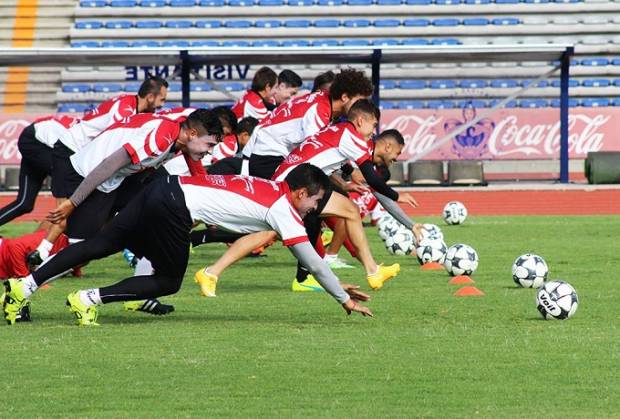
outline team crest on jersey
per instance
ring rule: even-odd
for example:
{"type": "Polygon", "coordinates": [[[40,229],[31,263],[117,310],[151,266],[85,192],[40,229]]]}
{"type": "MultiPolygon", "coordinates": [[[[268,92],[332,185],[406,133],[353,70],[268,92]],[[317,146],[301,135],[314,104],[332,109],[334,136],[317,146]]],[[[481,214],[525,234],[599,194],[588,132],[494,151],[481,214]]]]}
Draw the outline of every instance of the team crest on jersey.
{"type": "Polygon", "coordinates": [[[226,181],[223,175],[206,175],[207,179],[215,185],[218,186],[222,187],[226,187],[227,185],[226,181]]]}
{"type": "Polygon", "coordinates": [[[300,156],[296,154],[292,153],[293,154],[289,154],[284,161],[285,164],[295,164],[303,160],[304,159],[300,156]]]}

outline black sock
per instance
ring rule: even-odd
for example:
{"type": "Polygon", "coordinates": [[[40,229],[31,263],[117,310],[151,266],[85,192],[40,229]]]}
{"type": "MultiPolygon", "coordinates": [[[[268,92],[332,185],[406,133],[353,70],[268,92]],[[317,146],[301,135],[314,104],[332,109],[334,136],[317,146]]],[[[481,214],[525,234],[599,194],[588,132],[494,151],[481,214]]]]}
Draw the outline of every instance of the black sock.
{"type": "Polygon", "coordinates": [[[151,299],[176,293],[179,289],[181,285],[183,277],[175,278],[171,276],[161,275],[136,276],[125,279],[111,286],[100,288],[100,293],[101,299],[104,304],[121,301],[151,299]]]}

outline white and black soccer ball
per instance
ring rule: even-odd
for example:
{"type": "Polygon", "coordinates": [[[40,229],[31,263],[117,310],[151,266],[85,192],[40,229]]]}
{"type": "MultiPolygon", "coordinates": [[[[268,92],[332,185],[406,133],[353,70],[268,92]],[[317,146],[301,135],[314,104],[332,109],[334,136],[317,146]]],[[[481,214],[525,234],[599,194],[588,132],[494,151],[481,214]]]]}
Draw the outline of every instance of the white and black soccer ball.
{"type": "Polygon", "coordinates": [[[423,239],[422,239],[416,248],[416,257],[421,265],[432,262],[443,263],[448,249],[442,238],[436,238],[428,237],[423,239]]]}
{"type": "Polygon", "coordinates": [[[548,270],[548,266],[542,257],[534,254],[525,254],[518,257],[514,262],[512,266],[512,274],[514,282],[518,285],[525,288],[540,288],[547,279],[548,270]]]}
{"type": "Polygon", "coordinates": [[[471,275],[476,271],[479,261],[476,251],[471,247],[465,244],[456,244],[447,249],[446,258],[445,256],[444,266],[448,273],[453,276],[462,275],[471,275]]]}
{"type": "Polygon", "coordinates": [[[421,233],[423,239],[428,238],[444,240],[443,232],[441,230],[437,225],[433,224],[423,224],[423,229],[421,233]]]}
{"type": "Polygon", "coordinates": [[[443,210],[443,218],[446,223],[450,225],[455,225],[464,223],[467,217],[468,213],[466,208],[461,202],[457,201],[449,201],[445,206],[443,210]]]}
{"type": "Polygon", "coordinates": [[[577,294],[574,288],[569,284],[560,280],[543,283],[545,284],[538,289],[536,300],[538,310],[545,319],[552,319],[563,320],[572,317],[576,311],[579,303],[577,294]]]}
{"type": "Polygon", "coordinates": [[[389,235],[385,241],[385,246],[389,253],[402,256],[411,254],[415,249],[415,245],[413,233],[411,230],[401,227],[394,233],[389,235]]]}
{"type": "Polygon", "coordinates": [[[391,217],[391,220],[386,220],[379,226],[378,231],[379,235],[384,241],[390,236],[394,234],[401,228],[401,224],[395,219],[391,217]]]}
{"type": "Polygon", "coordinates": [[[378,219],[376,225],[379,229],[384,225],[389,222],[390,222],[395,219],[390,215],[391,214],[386,213],[378,219]]]}

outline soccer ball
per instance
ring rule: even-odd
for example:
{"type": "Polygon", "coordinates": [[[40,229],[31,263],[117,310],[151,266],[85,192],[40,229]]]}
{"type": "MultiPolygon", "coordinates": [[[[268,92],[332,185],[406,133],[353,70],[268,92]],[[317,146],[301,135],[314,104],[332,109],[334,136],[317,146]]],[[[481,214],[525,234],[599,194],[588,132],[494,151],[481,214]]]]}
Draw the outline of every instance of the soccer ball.
{"type": "Polygon", "coordinates": [[[448,248],[445,258],[444,266],[448,273],[453,276],[462,275],[471,275],[477,269],[479,260],[475,250],[466,244],[456,244],[448,248]]]}
{"type": "Polygon", "coordinates": [[[574,315],[578,307],[579,301],[575,289],[569,284],[563,281],[559,280],[544,283],[544,285],[538,289],[536,300],[538,310],[545,319],[553,319],[562,320],[567,319],[574,315]]]}
{"type": "Polygon", "coordinates": [[[444,261],[447,250],[447,247],[445,243],[442,238],[427,237],[427,238],[422,239],[416,248],[416,255],[420,264],[425,264],[430,262],[434,262],[443,263],[444,261]]]}
{"type": "Polygon", "coordinates": [[[411,254],[414,251],[415,247],[413,232],[403,227],[401,227],[395,232],[387,237],[385,241],[385,246],[389,253],[402,256],[411,254]]]}
{"type": "Polygon", "coordinates": [[[444,237],[442,232],[440,228],[436,225],[432,224],[423,224],[422,237],[423,239],[427,238],[438,239],[443,240],[444,237]]]}
{"type": "Polygon", "coordinates": [[[512,274],[514,282],[521,287],[530,288],[540,288],[546,280],[548,272],[548,268],[546,263],[542,257],[534,254],[524,254],[517,258],[512,265],[512,274]]]}
{"type": "Polygon", "coordinates": [[[386,213],[387,214],[385,214],[379,218],[376,224],[378,228],[380,228],[387,223],[393,220],[395,220],[391,215],[386,213]]]}
{"type": "Polygon", "coordinates": [[[379,227],[378,231],[380,236],[384,241],[390,236],[394,234],[401,228],[401,224],[395,219],[391,217],[391,220],[387,220],[382,223],[379,227]]]}
{"type": "Polygon", "coordinates": [[[443,218],[446,223],[450,225],[462,224],[466,220],[468,213],[466,208],[461,202],[457,201],[451,201],[446,204],[443,210],[443,218]]]}

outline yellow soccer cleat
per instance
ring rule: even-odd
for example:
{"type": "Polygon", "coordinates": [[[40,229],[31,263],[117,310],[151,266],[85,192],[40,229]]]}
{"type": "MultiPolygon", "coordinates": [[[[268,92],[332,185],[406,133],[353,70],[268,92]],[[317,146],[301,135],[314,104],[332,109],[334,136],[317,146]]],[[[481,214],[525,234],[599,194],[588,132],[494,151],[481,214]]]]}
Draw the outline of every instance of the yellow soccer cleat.
{"type": "Polygon", "coordinates": [[[292,291],[297,292],[319,292],[324,291],[323,287],[316,280],[312,275],[308,275],[306,279],[302,282],[298,282],[297,279],[294,279],[292,285],[292,291]]]}
{"type": "Polygon", "coordinates": [[[333,238],[334,233],[330,230],[324,230],[321,235],[321,239],[323,246],[328,246],[331,242],[333,238]]]}
{"type": "Polygon", "coordinates": [[[206,268],[202,269],[195,273],[195,281],[200,287],[200,295],[206,297],[216,297],[215,293],[218,279],[216,275],[206,272],[206,268]]]}
{"type": "Polygon", "coordinates": [[[389,266],[378,265],[378,269],[376,273],[371,275],[367,276],[368,283],[373,290],[378,290],[383,286],[385,282],[398,275],[401,266],[397,263],[389,266]]]}
{"type": "Polygon", "coordinates": [[[77,320],[77,324],[81,326],[98,326],[100,325],[96,322],[98,315],[97,307],[93,305],[92,306],[88,306],[82,303],[79,296],[79,291],[77,291],[72,293],[67,296],[66,304],[70,309],[70,310],[75,316],[77,320]]]}
{"type": "Polygon", "coordinates": [[[10,278],[4,282],[5,292],[2,301],[3,310],[5,319],[9,325],[14,325],[20,316],[22,308],[30,302],[24,297],[24,289],[25,287],[23,282],[15,278],[10,278]]]}

